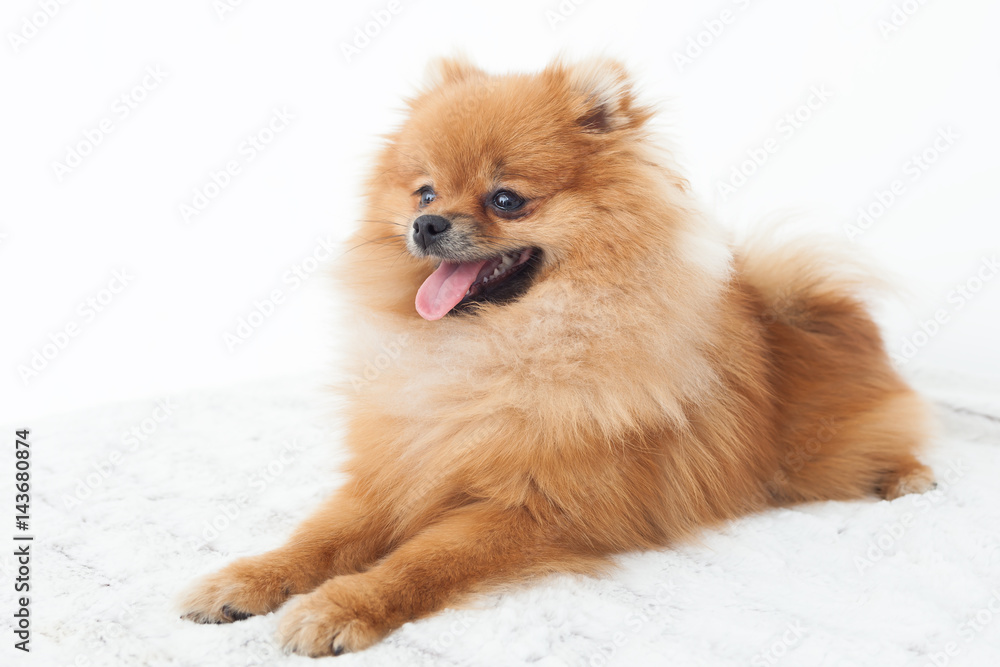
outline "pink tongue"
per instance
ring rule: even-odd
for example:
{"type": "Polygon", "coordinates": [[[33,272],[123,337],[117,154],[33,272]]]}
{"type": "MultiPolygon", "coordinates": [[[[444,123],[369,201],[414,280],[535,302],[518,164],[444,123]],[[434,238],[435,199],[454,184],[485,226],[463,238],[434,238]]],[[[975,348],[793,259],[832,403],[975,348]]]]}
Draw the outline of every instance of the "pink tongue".
{"type": "Polygon", "coordinates": [[[415,303],[417,312],[426,320],[437,320],[443,317],[462,300],[476,279],[487,260],[477,262],[466,262],[458,263],[444,262],[426,279],[417,292],[415,303]]]}

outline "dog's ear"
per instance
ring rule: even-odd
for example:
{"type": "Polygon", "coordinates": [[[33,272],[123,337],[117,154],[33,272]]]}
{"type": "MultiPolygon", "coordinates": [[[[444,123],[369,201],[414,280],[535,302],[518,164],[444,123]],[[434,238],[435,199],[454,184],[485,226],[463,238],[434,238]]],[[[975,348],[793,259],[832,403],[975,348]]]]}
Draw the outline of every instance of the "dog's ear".
{"type": "Polygon", "coordinates": [[[649,116],[647,110],[637,107],[635,101],[634,85],[625,67],[619,61],[608,59],[596,59],[565,67],[563,71],[571,91],[582,102],[582,111],[577,121],[585,132],[605,133],[642,124],[649,116]]]}
{"type": "Polygon", "coordinates": [[[448,84],[455,83],[474,77],[484,76],[485,72],[471,63],[468,59],[463,56],[436,58],[429,63],[425,71],[424,79],[425,85],[428,89],[448,84]]]}

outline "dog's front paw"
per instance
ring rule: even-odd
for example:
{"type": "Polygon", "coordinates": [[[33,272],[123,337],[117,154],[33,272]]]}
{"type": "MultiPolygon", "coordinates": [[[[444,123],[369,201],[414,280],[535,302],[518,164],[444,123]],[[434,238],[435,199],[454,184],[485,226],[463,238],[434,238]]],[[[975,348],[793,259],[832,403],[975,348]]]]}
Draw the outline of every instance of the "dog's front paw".
{"type": "Polygon", "coordinates": [[[278,639],[287,651],[313,657],[334,655],[361,650],[370,646],[386,635],[391,628],[365,601],[361,585],[347,581],[355,579],[356,575],[330,580],[311,593],[296,598],[291,601],[279,624],[278,639]]]}
{"type": "Polygon", "coordinates": [[[199,580],[183,593],[179,601],[182,618],[200,623],[225,623],[242,620],[254,615],[266,614],[279,607],[290,595],[289,583],[278,568],[261,557],[238,560],[221,570],[199,580]]]}

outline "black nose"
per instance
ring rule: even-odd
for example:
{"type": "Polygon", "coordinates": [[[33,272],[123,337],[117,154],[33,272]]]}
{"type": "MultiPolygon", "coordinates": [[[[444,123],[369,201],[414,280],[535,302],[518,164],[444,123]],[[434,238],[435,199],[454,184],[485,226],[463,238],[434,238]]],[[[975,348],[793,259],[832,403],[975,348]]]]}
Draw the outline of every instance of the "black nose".
{"type": "Polygon", "coordinates": [[[426,250],[440,238],[451,226],[450,221],[442,216],[434,215],[422,215],[413,222],[414,241],[421,249],[426,250]]]}

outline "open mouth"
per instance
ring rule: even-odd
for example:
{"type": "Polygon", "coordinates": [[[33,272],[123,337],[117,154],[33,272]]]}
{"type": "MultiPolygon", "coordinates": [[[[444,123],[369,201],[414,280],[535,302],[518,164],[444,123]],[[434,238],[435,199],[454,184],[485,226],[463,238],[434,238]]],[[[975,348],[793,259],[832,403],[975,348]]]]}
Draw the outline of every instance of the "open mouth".
{"type": "Polygon", "coordinates": [[[532,248],[521,248],[488,259],[464,262],[443,261],[421,286],[417,292],[415,305],[418,313],[426,320],[437,320],[448,314],[457,312],[474,303],[504,303],[520,297],[530,286],[534,271],[538,264],[539,250],[532,248]]]}

